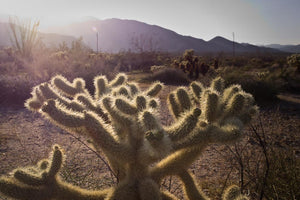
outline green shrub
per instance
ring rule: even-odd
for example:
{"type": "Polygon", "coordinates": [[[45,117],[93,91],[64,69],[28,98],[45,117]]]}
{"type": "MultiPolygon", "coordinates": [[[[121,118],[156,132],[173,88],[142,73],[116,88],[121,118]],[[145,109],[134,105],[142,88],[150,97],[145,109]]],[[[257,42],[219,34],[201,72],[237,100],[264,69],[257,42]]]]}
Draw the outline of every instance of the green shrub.
{"type": "Polygon", "coordinates": [[[257,102],[259,103],[263,103],[275,101],[277,100],[278,89],[277,89],[276,85],[273,84],[264,80],[261,80],[255,76],[249,73],[248,74],[240,70],[235,70],[235,71],[227,69],[223,75],[221,76],[224,78],[226,85],[235,84],[240,84],[245,91],[252,94],[257,102]]]}

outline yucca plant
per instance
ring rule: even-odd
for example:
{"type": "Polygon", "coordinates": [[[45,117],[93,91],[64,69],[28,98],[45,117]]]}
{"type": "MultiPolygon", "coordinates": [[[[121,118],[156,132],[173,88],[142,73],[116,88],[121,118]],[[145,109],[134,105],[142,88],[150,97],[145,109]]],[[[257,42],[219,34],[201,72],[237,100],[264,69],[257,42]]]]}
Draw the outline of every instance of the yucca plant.
{"type": "Polygon", "coordinates": [[[16,49],[19,54],[24,58],[31,60],[32,58],[32,53],[33,49],[37,44],[39,41],[38,33],[39,21],[25,20],[21,20],[17,17],[10,17],[9,19],[9,23],[11,34],[11,41],[13,45],[16,49]]]}

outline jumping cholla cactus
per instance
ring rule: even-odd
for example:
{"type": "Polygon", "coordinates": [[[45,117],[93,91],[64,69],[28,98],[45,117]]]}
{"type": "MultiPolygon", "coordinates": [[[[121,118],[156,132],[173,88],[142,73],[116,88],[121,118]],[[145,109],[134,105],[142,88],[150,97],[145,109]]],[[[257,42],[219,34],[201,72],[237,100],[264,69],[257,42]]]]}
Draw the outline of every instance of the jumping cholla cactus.
{"type": "MultiPolygon", "coordinates": [[[[61,76],[56,76],[49,82],[38,85],[33,89],[32,96],[25,104],[28,109],[39,112],[45,117],[63,129],[76,134],[85,134],[92,138],[95,149],[104,152],[113,171],[119,174],[120,182],[116,186],[104,190],[94,191],[79,188],[63,181],[58,174],[65,160],[64,152],[58,145],[54,145],[50,158],[42,160],[35,166],[15,169],[10,177],[1,177],[0,182],[0,193],[15,199],[33,199],[46,200],[50,199],[97,200],[170,200],[178,199],[173,195],[160,189],[160,182],[165,176],[176,175],[182,181],[185,198],[191,200],[205,200],[209,199],[202,191],[192,174],[188,170],[189,166],[196,160],[207,145],[211,143],[226,143],[235,141],[240,137],[243,128],[257,112],[257,107],[253,105],[254,101],[252,95],[245,93],[237,84],[224,89],[224,81],[220,78],[213,80],[211,86],[206,88],[198,82],[192,82],[188,88],[180,87],[168,95],[167,101],[171,112],[174,118],[174,123],[169,126],[163,126],[160,122],[159,110],[160,106],[159,100],[156,96],[164,86],[159,82],[153,83],[146,91],[141,91],[137,84],[127,81],[126,75],[120,73],[115,79],[109,82],[105,76],[98,76],[94,79],[95,93],[91,94],[86,90],[84,80],[77,78],[71,83],[61,76]]],[[[241,194],[238,186],[230,186],[221,197],[225,200],[239,200],[248,198],[241,194]]]]}

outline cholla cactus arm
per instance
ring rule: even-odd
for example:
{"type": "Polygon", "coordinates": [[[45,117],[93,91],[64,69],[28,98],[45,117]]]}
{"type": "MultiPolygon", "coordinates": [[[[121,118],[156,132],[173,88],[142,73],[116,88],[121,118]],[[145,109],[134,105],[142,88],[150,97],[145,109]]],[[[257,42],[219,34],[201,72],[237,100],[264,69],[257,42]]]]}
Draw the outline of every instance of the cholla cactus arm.
{"type": "Polygon", "coordinates": [[[96,76],[94,79],[95,92],[94,96],[96,100],[99,100],[102,95],[106,93],[106,90],[108,86],[108,81],[105,76],[96,76]]]}
{"type": "Polygon", "coordinates": [[[213,80],[210,87],[214,90],[220,93],[223,93],[224,89],[224,85],[225,85],[224,81],[221,77],[217,77],[214,81],[213,80]]]}
{"type": "Polygon", "coordinates": [[[58,125],[67,130],[76,131],[76,129],[83,127],[85,130],[84,132],[92,138],[95,142],[95,146],[102,149],[107,152],[112,152],[116,158],[127,161],[132,156],[132,152],[130,152],[130,148],[125,145],[118,142],[117,138],[114,138],[115,133],[110,125],[105,123],[103,119],[102,119],[93,112],[91,111],[83,113],[74,113],[69,110],[61,108],[58,103],[53,100],[49,100],[48,103],[43,106],[42,111],[46,116],[46,117],[50,119],[58,125]]]}
{"type": "Polygon", "coordinates": [[[130,89],[131,95],[134,96],[139,92],[139,89],[137,84],[135,83],[127,83],[127,84],[130,89]]]}
{"type": "Polygon", "coordinates": [[[187,112],[177,120],[177,122],[171,126],[167,127],[165,127],[166,132],[169,136],[172,141],[177,141],[185,137],[189,134],[190,134],[193,129],[196,128],[199,118],[201,114],[201,110],[200,109],[196,107],[197,108],[192,109],[188,112],[187,112]]]}
{"type": "Polygon", "coordinates": [[[184,170],[177,174],[183,183],[183,189],[186,199],[205,200],[209,200],[209,199],[203,192],[198,185],[197,181],[195,179],[188,171],[184,170]]]}
{"type": "Polygon", "coordinates": [[[192,95],[195,101],[198,102],[199,102],[201,95],[204,89],[203,85],[200,83],[195,81],[190,84],[190,89],[192,93],[192,95]]]}
{"type": "Polygon", "coordinates": [[[162,200],[179,200],[179,199],[170,193],[166,191],[163,191],[161,192],[162,200]]]}
{"type": "Polygon", "coordinates": [[[127,76],[123,73],[119,73],[109,84],[109,85],[111,88],[120,86],[121,85],[125,83],[126,81],[127,83],[127,76]]]}
{"type": "Polygon", "coordinates": [[[33,97],[29,99],[25,102],[25,106],[29,109],[33,111],[39,111],[39,110],[46,101],[50,99],[54,99],[56,100],[65,107],[66,107],[75,111],[81,111],[84,109],[83,105],[79,104],[78,102],[72,101],[69,99],[59,94],[59,92],[52,87],[52,86],[47,83],[43,83],[33,89],[32,95],[33,97]]]}
{"type": "MultiPolygon", "coordinates": [[[[191,178],[187,176],[188,172],[186,170],[190,165],[200,154],[209,143],[221,142],[222,143],[236,141],[240,136],[244,126],[253,116],[257,111],[257,107],[253,106],[254,102],[252,96],[242,91],[240,87],[234,86],[224,90],[224,82],[219,78],[214,80],[209,88],[205,88],[200,84],[193,82],[190,87],[191,93],[185,92],[184,95],[188,94],[193,96],[184,99],[190,103],[189,99],[194,99],[195,103],[199,104],[202,111],[201,116],[195,119],[191,113],[185,112],[183,108],[183,101],[179,101],[178,97],[180,94],[178,91],[169,95],[169,106],[175,117],[175,123],[170,127],[164,128],[169,135],[173,142],[173,150],[178,150],[158,163],[155,167],[151,169],[151,174],[154,179],[158,181],[166,175],[177,175],[181,178],[186,189],[186,195],[191,199],[206,199],[202,194],[201,189],[195,186],[191,178]],[[190,124],[183,129],[179,124],[190,124]],[[177,174],[178,169],[182,169],[181,174],[177,174]],[[194,196],[199,194],[199,198],[194,196]],[[176,127],[178,124],[178,129],[172,127],[176,127]],[[195,187],[187,186],[194,185],[195,187]],[[181,116],[186,116],[185,118],[181,116]]],[[[192,108],[197,105],[192,103],[186,108],[192,108]]]]}
{"type": "Polygon", "coordinates": [[[185,148],[177,151],[165,158],[155,165],[150,171],[151,177],[155,180],[159,182],[160,180],[166,176],[171,175],[176,175],[182,171],[182,170],[186,170],[195,160],[198,156],[203,150],[204,148],[200,146],[199,147],[189,148],[185,148]]]}
{"type": "Polygon", "coordinates": [[[157,82],[153,84],[152,85],[145,93],[147,96],[154,97],[162,90],[163,86],[163,84],[159,82],[157,82]]]}
{"type": "Polygon", "coordinates": [[[168,96],[168,101],[169,109],[174,117],[175,119],[179,117],[180,115],[180,106],[177,99],[176,100],[176,95],[174,93],[170,93],[168,96]]]}
{"type": "Polygon", "coordinates": [[[191,109],[192,103],[190,99],[189,95],[185,88],[178,88],[176,92],[177,97],[178,101],[179,104],[181,108],[180,107],[181,112],[183,112],[187,111],[191,109]]]}
{"type": "Polygon", "coordinates": [[[170,110],[174,117],[176,119],[180,118],[182,114],[183,114],[187,111],[188,111],[192,108],[192,104],[191,99],[188,93],[185,88],[180,87],[173,93],[169,94],[168,99],[169,110],[170,110]]]}
{"type": "Polygon", "coordinates": [[[58,76],[53,77],[51,81],[51,84],[57,88],[61,92],[65,95],[70,97],[74,97],[75,95],[79,93],[83,93],[88,94],[88,92],[85,88],[85,82],[83,79],[79,78],[74,79],[73,82],[74,83],[71,83],[64,77],[60,75],[56,75],[58,76]]]}
{"type": "Polygon", "coordinates": [[[32,166],[24,168],[17,169],[13,171],[13,177],[0,177],[0,192],[6,196],[11,197],[16,199],[27,200],[37,199],[42,200],[58,199],[59,200],[69,199],[80,200],[100,200],[105,198],[110,190],[89,191],[69,184],[62,181],[59,176],[58,173],[64,161],[64,157],[62,149],[58,145],[54,145],[52,153],[49,159],[44,159],[39,162],[36,166],[32,166]]]}
{"type": "Polygon", "coordinates": [[[222,200],[248,200],[250,199],[246,196],[241,194],[240,188],[238,186],[234,185],[233,185],[229,187],[224,191],[222,198],[222,200]]]}

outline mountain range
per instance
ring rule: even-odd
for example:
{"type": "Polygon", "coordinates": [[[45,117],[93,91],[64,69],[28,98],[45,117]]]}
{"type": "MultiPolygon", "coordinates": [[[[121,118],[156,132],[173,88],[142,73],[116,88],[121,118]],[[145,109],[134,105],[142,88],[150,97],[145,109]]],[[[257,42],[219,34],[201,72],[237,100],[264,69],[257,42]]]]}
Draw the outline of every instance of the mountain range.
{"type": "Polygon", "coordinates": [[[285,45],[275,44],[271,44],[269,45],[265,45],[265,47],[267,47],[280,50],[280,51],[292,53],[300,53],[300,44],[298,45],[285,45]]]}
{"type": "MultiPolygon", "coordinates": [[[[274,46],[257,46],[245,43],[241,43],[233,42],[225,38],[218,36],[208,41],[188,36],[184,36],[170,30],[155,25],[151,25],[141,22],[133,20],[117,19],[111,19],[101,20],[94,19],[75,23],[59,27],[53,27],[46,29],[40,34],[43,41],[47,46],[56,46],[65,40],[68,45],[77,38],[82,37],[85,44],[94,50],[97,50],[97,37],[98,39],[98,47],[100,51],[115,53],[129,50],[134,52],[151,51],[160,51],[174,53],[181,53],[188,49],[193,49],[198,53],[233,53],[233,49],[235,53],[257,53],[272,52],[289,51],[282,47],[278,48],[274,46]]],[[[10,45],[10,41],[8,25],[7,23],[0,23],[0,47],[10,45]]]]}

